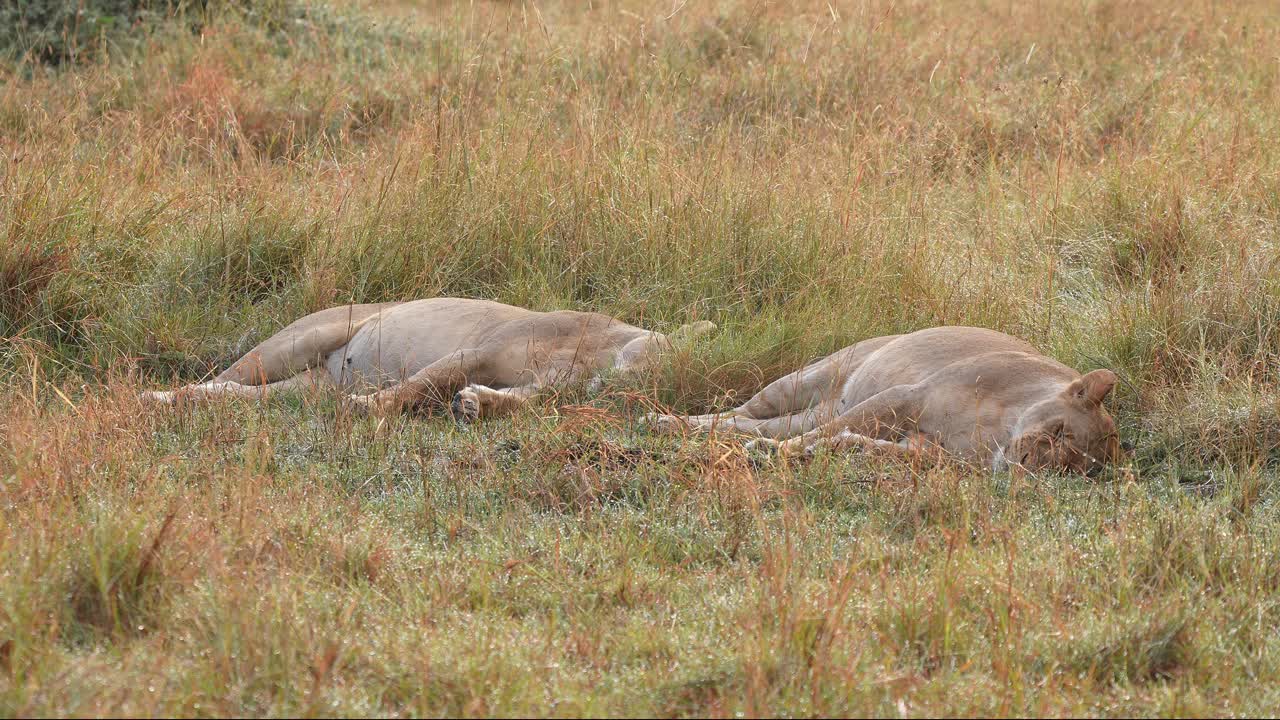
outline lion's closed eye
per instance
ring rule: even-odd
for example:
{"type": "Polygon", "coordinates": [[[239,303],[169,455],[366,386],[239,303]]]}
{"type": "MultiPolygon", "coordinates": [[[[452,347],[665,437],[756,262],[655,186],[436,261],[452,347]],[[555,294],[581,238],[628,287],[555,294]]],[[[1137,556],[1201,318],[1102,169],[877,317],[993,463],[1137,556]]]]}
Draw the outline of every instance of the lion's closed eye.
{"type": "Polygon", "coordinates": [[[1060,440],[1064,438],[1066,434],[1066,430],[1065,423],[1061,422],[1058,422],[1051,425],[1047,433],[1056,439],[1060,440]]]}

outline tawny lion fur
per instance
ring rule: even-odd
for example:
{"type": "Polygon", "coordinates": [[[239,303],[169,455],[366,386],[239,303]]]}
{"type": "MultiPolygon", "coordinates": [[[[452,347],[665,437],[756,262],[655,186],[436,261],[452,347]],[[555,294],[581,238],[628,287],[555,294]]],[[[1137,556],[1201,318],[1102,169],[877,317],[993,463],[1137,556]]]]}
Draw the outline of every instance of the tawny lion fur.
{"type": "Polygon", "coordinates": [[[1056,469],[1092,473],[1117,457],[1120,450],[1115,424],[1102,404],[1118,379],[1110,370],[1096,370],[1084,375],[1040,353],[1028,343],[992,330],[966,327],[939,327],[906,334],[869,339],[836,352],[770,384],[744,404],[726,413],[696,416],[651,416],[647,420],[659,430],[720,428],[760,436],[752,445],[769,447],[785,454],[808,452],[824,447],[836,449],[858,448],[908,452],[934,447],[996,469],[1012,466],[1029,470],[1056,469]]]}
{"type": "Polygon", "coordinates": [[[635,371],[650,366],[675,340],[708,332],[716,326],[705,321],[684,326],[670,336],[639,328],[602,314],[568,311],[538,312],[486,300],[437,298],[395,303],[346,305],[316,312],[299,319],[248,352],[210,382],[143,394],[145,400],[170,404],[184,398],[199,400],[228,396],[261,399],[277,391],[314,383],[337,385],[358,406],[379,413],[427,402],[451,402],[454,415],[463,421],[512,412],[545,387],[599,376],[604,370],[635,371]]]}

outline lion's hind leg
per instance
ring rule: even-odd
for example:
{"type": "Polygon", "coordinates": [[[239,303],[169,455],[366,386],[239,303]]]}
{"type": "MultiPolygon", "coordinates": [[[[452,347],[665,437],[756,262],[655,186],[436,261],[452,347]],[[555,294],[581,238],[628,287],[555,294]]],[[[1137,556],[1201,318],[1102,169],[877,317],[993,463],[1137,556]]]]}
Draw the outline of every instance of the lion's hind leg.
{"type": "Polygon", "coordinates": [[[180,398],[203,400],[225,396],[261,399],[277,391],[315,382],[331,383],[332,379],[323,366],[327,355],[343,348],[360,327],[397,303],[340,306],[310,314],[292,323],[248,352],[210,382],[190,385],[171,391],[148,391],[140,394],[140,400],[149,403],[173,404],[180,398]]]}
{"type": "Polygon", "coordinates": [[[323,364],[330,354],[341,350],[364,324],[377,318],[383,310],[388,309],[397,303],[340,306],[312,313],[290,324],[252,349],[215,378],[214,383],[230,382],[246,386],[261,386],[288,380],[299,374],[323,364]]]}
{"type": "Polygon", "coordinates": [[[173,405],[184,401],[200,402],[224,398],[239,398],[255,400],[264,400],[278,392],[322,385],[332,384],[329,374],[322,367],[295,375],[285,380],[263,385],[248,385],[232,381],[216,381],[190,385],[171,391],[149,391],[141,394],[142,402],[173,405]]]}
{"type": "Polygon", "coordinates": [[[811,430],[820,423],[835,418],[832,401],[849,372],[843,361],[845,353],[841,352],[818,361],[774,381],[729,412],[692,416],[682,416],[655,414],[646,417],[646,423],[660,432],[727,430],[768,437],[781,438],[792,437],[811,430]]]}

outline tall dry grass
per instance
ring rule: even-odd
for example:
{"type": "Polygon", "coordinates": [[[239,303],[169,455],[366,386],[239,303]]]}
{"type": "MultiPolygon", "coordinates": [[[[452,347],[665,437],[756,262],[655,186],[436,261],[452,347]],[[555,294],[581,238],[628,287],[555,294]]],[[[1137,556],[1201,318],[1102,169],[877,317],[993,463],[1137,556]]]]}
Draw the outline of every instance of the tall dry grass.
{"type": "Polygon", "coordinates": [[[663,8],[618,2],[292,5],[283,24],[222,8],[200,24],[157,23],[106,54],[54,69],[9,63],[0,72],[0,459],[4,572],[0,586],[0,705],[13,714],[813,714],[1266,712],[1275,665],[1275,463],[1280,442],[1277,118],[1279,17],[1269,3],[1048,2],[692,2],[663,8]],[[632,430],[623,399],[647,396],[684,409],[722,407],[799,364],[861,338],[940,324],[982,324],[1025,337],[1079,370],[1110,366],[1124,378],[1113,405],[1137,456],[1105,484],[1051,478],[1027,484],[950,467],[908,467],[822,458],[806,468],[754,467],[723,441],[671,443],[632,430]],[[678,358],[651,385],[593,401],[595,410],[541,412],[465,435],[432,420],[354,421],[321,395],[171,414],[143,411],[132,398],[137,387],[204,377],[297,315],[336,303],[438,295],[482,296],[539,308],[592,308],[659,329],[706,317],[722,330],[678,358]]]}

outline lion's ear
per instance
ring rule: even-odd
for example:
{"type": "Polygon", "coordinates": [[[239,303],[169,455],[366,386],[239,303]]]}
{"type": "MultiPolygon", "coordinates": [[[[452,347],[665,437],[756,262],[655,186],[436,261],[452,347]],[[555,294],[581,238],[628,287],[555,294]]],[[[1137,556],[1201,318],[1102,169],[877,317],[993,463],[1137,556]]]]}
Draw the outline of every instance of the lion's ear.
{"type": "Polygon", "coordinates": [[[717,324],[703,320],[688,324],[683,325],[668,335],[674,341],[680,341],[691,340],[711,332],[717,329],[717,324]]]}
{"type": "Polygon", "coordinates": [[[1067,394],[1077,399],[1096,405],[1101,404],[1114,387],[1118,380],[1117,376],[1111,370],[1100,369],[1089,372],[1071,384],[1067,390],[1067,394]]]}

